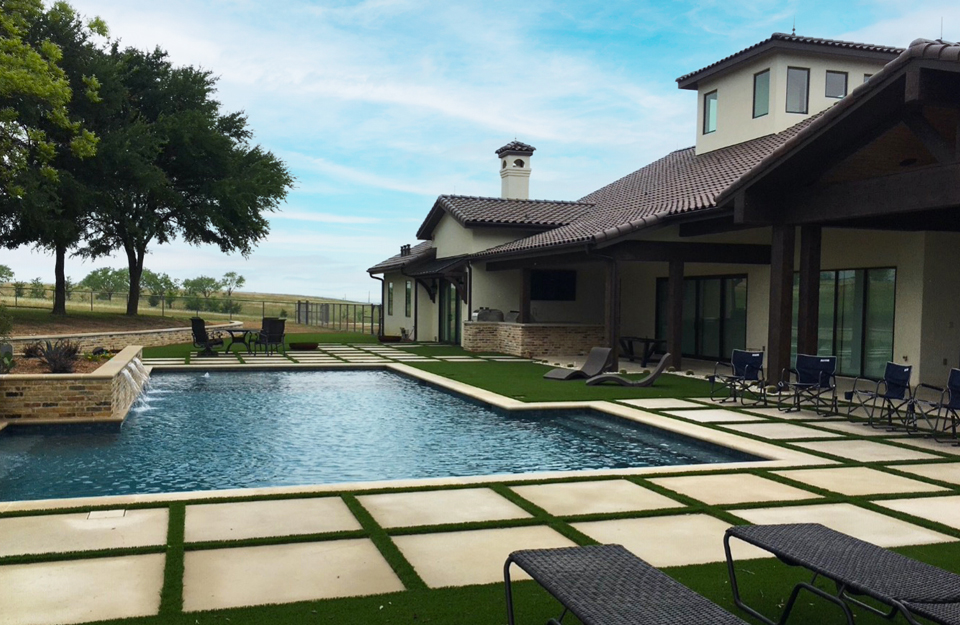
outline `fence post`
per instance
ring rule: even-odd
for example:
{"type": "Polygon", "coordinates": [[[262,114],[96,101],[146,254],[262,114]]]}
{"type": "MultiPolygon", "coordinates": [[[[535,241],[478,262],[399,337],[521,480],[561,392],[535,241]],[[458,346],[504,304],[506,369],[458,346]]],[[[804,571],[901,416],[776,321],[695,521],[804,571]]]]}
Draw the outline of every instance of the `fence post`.
{"type": "Polygon", "coordinates": [[[91,289],[90,294],[90,310],[93,311],[94,307],[93,301],[94,295],[94,293],[91,289]]]}
{"type": "Polygon", "coordinates": [[[265,301],[262,301],[262,319],[265,318],[265,301]]]}
{"type": "Polygon", "coordinates": [[[161,295],[161,317],[165,316],[165,297],[161,295]]]}

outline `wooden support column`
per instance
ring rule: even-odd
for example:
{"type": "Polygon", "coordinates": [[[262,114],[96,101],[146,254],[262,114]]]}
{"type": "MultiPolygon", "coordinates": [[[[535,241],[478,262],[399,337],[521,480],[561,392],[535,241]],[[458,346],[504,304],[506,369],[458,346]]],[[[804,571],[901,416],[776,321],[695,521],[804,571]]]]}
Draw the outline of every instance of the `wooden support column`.
{"type": "Polygon", "coordinates": [[[615,369],[619,369],[620,310],[621,306],[619,266],[617,261],[613,260],[607,262],[605,293],[605,322],[609,347],[612,349],[612,359],[615,369]]]}
{"type": "Polygon", "coordinates": [[[525,267],[521,272],[521,299],[519,309],[519,317],[518,321],[521,323],[531,323],[531,270],[525,267]]]}
{"type": "Polygon", "coordinates": [[[767,379],[774,383],[778,382],[783,369],[790,368],[793,281],[795,246],[795,227],[791,225],[773,225],[772,230],[772,241],[770,273],[770,294],[767,353],[767,379]]]}
{"type": "Polygon", "coordinates": [[[821,227],[817,225],[803,225],[800,230],[801,238],[800,250],[798,320],[798,341],[797,352],[803,354],[816,354],[818,346],[819,306],[819,278],[821,266],[821,227]]]}
{"type": "Polygon", "coordinates": [[[667,350],[671,355],[670,364],[678,370],[682,367],[683,312],[683,289],[684,263],[680,261],[672,261],[669,265],[668,292],[667,350]]]}

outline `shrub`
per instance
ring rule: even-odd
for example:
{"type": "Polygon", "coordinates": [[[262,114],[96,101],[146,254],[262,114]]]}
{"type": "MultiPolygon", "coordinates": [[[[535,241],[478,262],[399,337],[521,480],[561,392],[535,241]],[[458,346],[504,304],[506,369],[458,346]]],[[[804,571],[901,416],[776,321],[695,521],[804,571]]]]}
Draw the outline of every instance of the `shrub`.
{"type": "Polygon", "coordinates": [[[280,318],[286,318],[288,315],[287,309],[281,308],[279,315],[280,318]]]}
{"type": "Polygon", "coordinates": [[[148,302],[151,307],[155,307],[159,306],[162,299],[160,295],[152,294],[148,296],[148,302]]]}
{"type": "Polygon", "coordinates": [[[26,291],[27,283],[22,281],[17,281],[13,283],[14,291],[16,297],[24,297],[26,291]]]}
{"type": "Polygon", "coordinates": [[[46,294],[46,288],[41,278],[34,278],[30,283],[30,297],[36,299],[44,299],[46,294]]]}
{"type": "Polygon", "coordinates": [[[3,304],[0,304],[0,343],[7,339],[12,331],[13,323],[12,317],[9,312],[3,304]]]}
{"type": "Polygon", "coordinates": [[[72,373],[79,355],[80,349],[78,343],[67,340],[60,340],[53,344],[47,340],[41,351],[40,360],[46,364],[51,373],[72,373]]]}
{"type": "Polygon", "coordinates": [[[41,356],[43,349],[43,345],[38,341],[26,345],[22,351],[24,357],[29,358],[38,358],[41,356]]]}

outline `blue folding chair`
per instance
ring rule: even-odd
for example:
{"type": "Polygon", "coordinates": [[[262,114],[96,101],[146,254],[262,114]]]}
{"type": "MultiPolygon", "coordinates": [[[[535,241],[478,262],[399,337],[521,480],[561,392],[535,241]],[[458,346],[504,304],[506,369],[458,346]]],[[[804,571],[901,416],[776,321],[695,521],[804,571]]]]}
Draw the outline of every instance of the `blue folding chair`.
{"type": "Polygon", "coordinates": [[[797,355],[796,368],[784,370],[778,389],[778,409],[785,412],[799,411],[805,401],[811,405],[819,416],[837,412],[836,376],[837,356],[797,355]]]}
{"type": "Polygon", "coordinates": [[[739,399],[743,405],[747,405],[748,401],[753,404],[762,402],[766,405],[766,383],[763,370],[764,351],[733,350],[730,363],[717,362],[715,366],[715,373],[707,378],[711,385],[710,396],[712,400],[722,403],[739,399]],[[719,400],[717,395],[725,391],[727,395],[719,400]]]}
{"type": "Polygon", "coordinates": [[[853,389],[845,393],[845,399],[849,401],[847,415],[851,415],[857,408],[863,408],[868,417],[868,426],[877,427],[875,422],[886,418],[886,427],[894,428],[893,417],[897,416],[902,425],[909,425],[914,421],[913,410],[914,392],[910,384],[912,365],[903,365],[887,362],[883,379],[876,381],[873,387],[868,386],[874,381],[859,377],[855,379],[853,389]],[[859,388],[862,381],[867,388],[859,388]]]}
{"type": "MultiPolygon", "coordinates": [[[[939,441],[943,438],[940,434],[949,433],[956,445],[960,445],[957,441],[957,427],[960,420],[960,369],[953,368],[949,373],[946,387],[942,388],[926,384],[920,384],[915,394],[914,405],[914,419],[923,419],[926,423],[930,433],[935,440],[939,441]],[[935,395],[936,399],[920,397],[924,390],[940,394],[935,395]]],[[[919,426],[919,422],[914,425],[919,426]]],[[[914,428],[919,431],[919,427],[914,428]]]]}

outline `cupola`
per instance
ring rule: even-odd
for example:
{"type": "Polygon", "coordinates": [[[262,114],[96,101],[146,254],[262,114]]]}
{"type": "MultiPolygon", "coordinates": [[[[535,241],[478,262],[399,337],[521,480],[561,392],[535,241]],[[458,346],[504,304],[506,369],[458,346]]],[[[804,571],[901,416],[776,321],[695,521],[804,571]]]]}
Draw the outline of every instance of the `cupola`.
{"type": "Polygon", "coordinates": [[[500,173],[502,184],[501,197],[505,199],[529,199],[529,180],[531,172],[530,161],[535,148],[530,145],[514,140],[496,151],[500,164],[500,173]]]}

